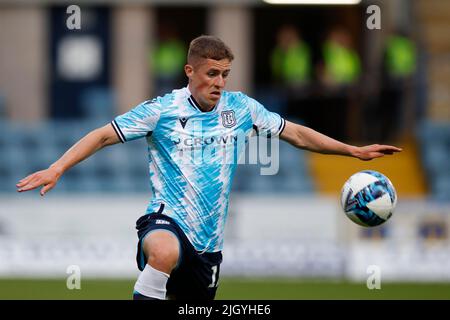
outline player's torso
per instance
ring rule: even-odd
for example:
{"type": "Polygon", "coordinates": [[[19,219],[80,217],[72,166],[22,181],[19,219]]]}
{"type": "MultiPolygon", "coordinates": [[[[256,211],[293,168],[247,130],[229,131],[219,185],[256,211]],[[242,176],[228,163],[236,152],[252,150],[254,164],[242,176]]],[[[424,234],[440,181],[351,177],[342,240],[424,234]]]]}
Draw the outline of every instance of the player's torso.
{"type": "Polygon", "coordinates": [[[198,106],[191,96],[184,93],[175,94],[170,104],[164,106],[157,126],[148,139],[149,143],[167,155],[181,167],[189,165],[200,166],[205,170],[210,166],[216,167],[219,163],[235,164],[232,158],[245,147],[245,140],[252,128],[252,119],[247,106],[234,99],[232,93],[225,93],[215,108],[207,112],[200,111],[198,106]]]}

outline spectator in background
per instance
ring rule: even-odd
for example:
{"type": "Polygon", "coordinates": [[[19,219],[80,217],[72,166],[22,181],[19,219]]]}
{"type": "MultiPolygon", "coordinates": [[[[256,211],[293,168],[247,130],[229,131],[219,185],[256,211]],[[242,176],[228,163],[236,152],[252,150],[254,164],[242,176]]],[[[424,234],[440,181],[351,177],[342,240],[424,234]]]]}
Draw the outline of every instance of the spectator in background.
{"type": "MultiPolygon", "coordinates": [[[[309,92],[309,85],[311,81],[312,59],[309,45],[303,40],[300,32],[293,25],[285,24],[279,29],[276,36],[276,43],[270,55],[270,64],[272,75],[273,83],[275,91],[272,94],[272,99],[267,102],[274,106],[279,106],[278,111],[284,113],[290,118],[295,119],[302,115],[299,112],[299,106],[303,107],[308,103],[307,100],[309,92]]],[[[266,90],[265,95],[268,95],[266,90]]]]}
{"type": "Polygon", "coordinates": [[[379,136],[377,138],[383,141],[395,140],[399,137],[399,133],[412,123],[405,124],[407,116],[410,123],[413,116],[414,108],[405,108],[407,98],[412,96],[412,85],[417,65],[417,58],[416,47],[413,41],[408,37],[406,32],[395,32],[386,38],[383,59],[383,74],[381,90],[381,100],[378,109],[378,113],[380,116],[379,122],[381,126],[379,130],[379,136]]]}
{"type": "Polygon", "coordinates": [[[320,74],[322,82],[328,86],[332,87],[336,86],[338,87],[352,85],[356,84],[361,75],[361,64],[359,56],[354,47],[353,41],[349,33],[344,28],[334,28],[329,34],[323,46],[323,64],[321,67],[320,74]]]}
{"type": "Polygon", "coordinates": [[[359,55],[355,48],[354,42],[348,31],[341,27],[334,27],[328,34],[322,46],[322,62],[318,67],[318,77],[321,83],[325,88],[324,92],[326,99],[325,103],[329,106],[326,111],[330,121],[327,126],[331,131],[329,133],[343,139],[358,140],[361,129],[359,126],[361,116],[357,92],[357,88],[361,75],[361,63],[359,55]]]}
{"type": "Polygon", "coordinates": [[[311,75],[311,55],[309,46],[304,42],[298,30],[293,25],[286,25],[281,27],[277,35],[277,43],[271,54],[271,67],[273,76],[276,82],[285,85],[298,87],[309,83],[311,75]]]}
{"type": "Polygon", "coordinates": [[[155,78],[156,90],[157,95],[164,93],[173,88],[176,87],[182,86],[184,79],[183,68],[186,62],[186,55],[187,51],[184,43],[180,40],[172,26],[162,26],[160,38],[156,45],[155,50],[150,53],[150,65],[155,78]]]}
{"type": "Polygon", "coordinates": [[[408,38],[405,32],[400,32],[402,33],[393,34],[388,37],[386,42],[385,63],[386,70],[389,76],[393,80],[398,80],[402,81],[412,77],[416,69],[416,48],[414,42],[408,38]]]}

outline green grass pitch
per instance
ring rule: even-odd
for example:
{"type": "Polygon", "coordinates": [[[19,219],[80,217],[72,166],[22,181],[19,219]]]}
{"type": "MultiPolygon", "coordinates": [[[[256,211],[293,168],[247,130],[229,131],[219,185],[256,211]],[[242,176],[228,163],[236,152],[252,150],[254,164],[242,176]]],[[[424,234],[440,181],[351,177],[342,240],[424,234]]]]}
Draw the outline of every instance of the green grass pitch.
{"type": "MultiPolygon", "coordinates": [[[[441,299],[450,300],[450,283],[381,283],[381,289],[369,290],[364,282],[359,283],[355,282],[318,280],[292,279],[260,279],[228,278],[223,277],[220,281],[216,299],[221,300],[243,299],[256,300],[265,300],[276,299],[290,300],[313,299],[402,299],[441,299]]],[[[0,299],[52,299],[64,300],[87,299],[113,300],[130,299],[135,280],[104,280],[82,279],[80,290],[69,290],[66,286],[66,279],[0,279],[0,299]]]]}

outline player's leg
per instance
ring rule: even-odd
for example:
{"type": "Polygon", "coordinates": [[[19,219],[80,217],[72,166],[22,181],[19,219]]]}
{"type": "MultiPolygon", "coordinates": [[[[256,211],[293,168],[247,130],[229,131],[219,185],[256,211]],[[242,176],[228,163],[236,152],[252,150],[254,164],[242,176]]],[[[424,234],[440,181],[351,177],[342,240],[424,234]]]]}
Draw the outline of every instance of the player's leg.
{"type": "Polygon", "coordinates": [[[172,273],[167,285],[167,293],[169,299],[180,300],[200,300],[205,301],[214,299],[218,286],[220,270],[220,265],[222,260],[222,256],[221,252],[199,254],[190,244],[186,243],[183,247],[183,254],[182,261],[172,273]]]}
{"type": "Polygon", "coordinates": [[[142,241],[142,249],[146,259],[147,263],[144,269],[138,278],[134,288],[134,300],[153,299],[166,299],[166,285],[172,271],[176,266],[178,262],[180,254],[180,246],[178,238],[170,230],[162,229],[157,229],[149,232],[142,241]]]}

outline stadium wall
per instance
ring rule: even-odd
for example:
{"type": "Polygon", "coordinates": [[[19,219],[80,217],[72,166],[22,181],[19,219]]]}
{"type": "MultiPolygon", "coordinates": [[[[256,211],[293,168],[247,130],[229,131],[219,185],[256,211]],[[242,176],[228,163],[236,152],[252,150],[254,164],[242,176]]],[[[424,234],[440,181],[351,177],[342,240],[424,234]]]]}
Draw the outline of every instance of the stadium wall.
{"type": "MultiPolygon", "coordinates": [[[[343,278],[360,281],[367,278],[368,267],[374,265],[379,266],[384,280],[400,281],[405,280],[450,281],[450,243],[448,239],[450,220],[450,206],[413,199],[400,201],[395,214],[389,222],[377,228],[368,229],[357,226],[345,217],[334,197],[260,197],[235,194],[232,199],[226,231],[222,275],[251,276],[282,276],[343,278]]],[[[113,277],[122,278],[135,277],[138,273],[135,263],[136,237],[134,223],[145,210],[148,195],[126,195],[58,196],[50,194],[43,199],[34,195],[0,196],[0,277],[65,277],[69,266],[79,266],[83,277],[113,277]]]]}

